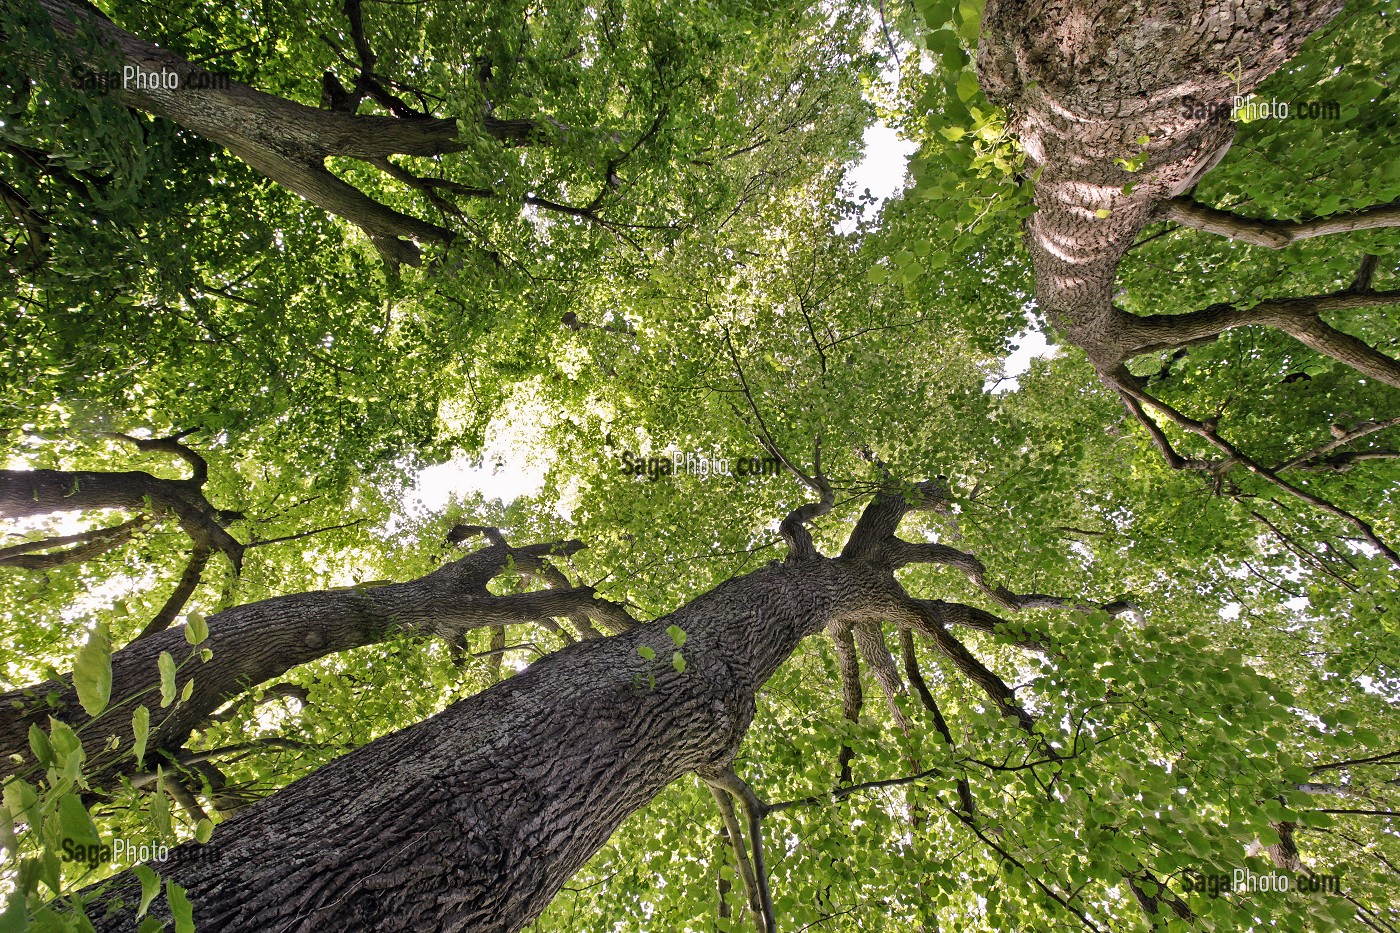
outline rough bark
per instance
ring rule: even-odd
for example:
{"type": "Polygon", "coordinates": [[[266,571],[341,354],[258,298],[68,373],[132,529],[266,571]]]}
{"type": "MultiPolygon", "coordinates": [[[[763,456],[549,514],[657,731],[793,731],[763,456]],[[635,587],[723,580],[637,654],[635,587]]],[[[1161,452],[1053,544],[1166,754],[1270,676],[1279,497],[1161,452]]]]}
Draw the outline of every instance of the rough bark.
{"type": "MultiPolygon", "coordinates": [[[[830,623],[853,624],[888,606],[894,578],[856,561],[820,558],[770,566],[722,585],[670,615],[617,636],[574,643],[510,679],[415,726],[365,746],[223,823],[209,844],[179,846],[159,871],[188,889],[200,927],[233,933],[264,930],[514,931],[526,926],[623,821],[673,781],[692,771],[711,775],[728,767],[753,716],[756,692],[803,638],[821,631],[830,623]],[[670,624],[687,632],[684,674],[671,666],[670,624]],[[648,662],[636,649],[649,645],[658,655],[648,662]]],[[[96,923],[98,931],[126,930],[131,922],[129,911],[96,923]]],[[[138,889],[128,881],[121,893],[130,901],[138,889]]]]}
{"type": "Polygon", "coordinates": [[[46,571],[70,564],[90,560],[129,541],[148,525],[146,516],[139,516],[117,525],[0,548],[0,567],[36,571],[46,571]]]}
{"type": "MultiPolygon", "coordinates": [[[[157,870],[187,890],[202,928],[224,931],[439,931],[511,933],[525,927],[624,820],[677,778],[694,771],[714,787],[741,784],[729,768],[756,708],[756,693],[805,637],[824,631],[840,633],[888,620],[931,637],[1011,717],[1033,725],[1008,688],[945,630],[957,620],[956,606],[911,598],[893,575],[909,546],[894,534],[906,512],[944,504],[939,487],[925,482],[907,499],[903,492],[880,495],[868,506],[840,557],[829,558],[816,551],[798,516],[811,512],[806,505],[788,515],[789,557],[726,583],[648,625],[571,644],[517,675],[423,722],[371,743],[252,806],[220,826],[209,843],[180,845],[157,870]],[[671,663],[671,625],[685,632],[683,671],[671,663]]],[[[126,874],[94,912],[100,933],[128,929],[140,884],[126,874]]],[[[755,825],[755,873],[762,873],[755,825]]],[[[761,820],[761,809],[749,804],[751,822],[761,820]]],[[[829,487],[817,473],[824,501],[829,487]]]]}
{"type": "Polygon", "coordinates": [[[1113,304],[1117,267],[1145,225],[1168,219],[1272,249],[1306,238],[1393,226],[1400,222],[1395,205],[1380,205],[1341,216],[1297,222],[1237,217],[1181,197],[1222,159],[1235,134],[1228,106],[1295,55],[1306,39],[1342,10],[1340,0],[988,0],[978,51],[978,76],[990,100],[1004,107],[1035,174],[1035,212],[1026,222],[1024,240],[1033,262],[1036,300],[1066,339],[1082,349],[1102,380],[1116,392],[1173,469],[1204,470],[1218,490],[1227,471],[1244,468],[1289,495],[1351,525],[1392,564],[1400,568],[1400,556],[1365,519],[1276,476],[1217,431],[1219,417],[1191,418],[1152,395],[1126,364],[1141,354],[1209,341],[1232,327],[1271,327],[1370,379],[1400,387],[1400,362],[1325,319],[1323,315],[1399,303],[1400,292],[1372,290],[1376,259],[1367,255],[1352,285],[1332,294],[1268,300],[1246,309],[1223,304],[1192,311],[1137,316],[1113,304]],[[1199,438],[1225,455],[1217,460],[1179,454],[1157,418],[1199,438]],[[1140,171],[1128,172],[1120,161],[1144,159],[1140,171]]]}
{"type": "Polygon", "coordinates": [[[619,628],[627,622],[621,611],[597,599],[590,588],[553,589],[507,596],[491,595],[485,584],[508,567],[537,566],[549,552],[573,553],[580,544],[512,546],[494,544],[418,579],[404,583],[287,595],[234,608],[209,617],[207,641],[193,649],[186,641],[184,627],[171,628],[134,641],[112,656],[113,683],[110,706],[95,723],[78,703],[71,676],[0,695],[0,756],[19,755],[26,764],[16,765],[7,758],[7,767],[15,771],[33,762],[27,736],[31,723],[46,728],[51,714],[80,729],[93,763],[93,780],[135,769],[131,712],[139,704],[153,711],[147,761],[182,747],[190,732],[220,707],[255,686],[319,657],[384,640],[400,632],[452,638],[472,628],[548,620],[580,612],[589,613],[619,628]],[[192,696],[160,710],[158,657],[168,651],[178,664],[177,692],[193,679],[192,696]],[[213,653],[209,661],[200,661],[199,651],[207,648],[213,653]],[[114,749],[103,746],[108,735],[117,738],[114,749]],[[44,697],[56,693],[57,705],[52,707],[44,697]]]}
{"type": "Polygon", "coordinates": [[[1205,0],[988,0],[978,52],[979,77],[990,99],[1006,108],[1032,168],[1040,171],[1035,194],[1036,213],[1026,223],[1026,244],[1033,261],[1038,302],[1070,341],[1083,348],[1100,372],[1113,372],[1132,351],[1135,318],[1112,304],[1117,266],[1142,227],[1159,217],[1163,204],[1187,191],[1222,158],[1232,140],[1235,126],[1216,110],[1216,118],[1186,116],[1187,104],[1218,104],[1247,93],[1298,51],[1305,39],[1339,12],[1343,0],[1290,0],[1286,2],[1205,0]],[[1131,174],[1115,163],[1145,151],[1149,158],[1141,171],[1131,174]]]}

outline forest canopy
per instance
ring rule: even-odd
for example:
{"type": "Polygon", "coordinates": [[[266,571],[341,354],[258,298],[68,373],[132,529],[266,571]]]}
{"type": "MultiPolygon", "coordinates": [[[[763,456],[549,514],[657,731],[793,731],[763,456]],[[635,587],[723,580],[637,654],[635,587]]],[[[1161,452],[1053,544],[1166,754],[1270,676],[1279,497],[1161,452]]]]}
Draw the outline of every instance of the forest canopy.
{"type": "Polygon", "coordinates": [[[1400,5],[1393,0],[918,0],[888,2],[348,0],[275,4],[20,0],[0,5],[0,753],[0,931],[485,931],[1400,930],[1400,326],[1400,5]]]}

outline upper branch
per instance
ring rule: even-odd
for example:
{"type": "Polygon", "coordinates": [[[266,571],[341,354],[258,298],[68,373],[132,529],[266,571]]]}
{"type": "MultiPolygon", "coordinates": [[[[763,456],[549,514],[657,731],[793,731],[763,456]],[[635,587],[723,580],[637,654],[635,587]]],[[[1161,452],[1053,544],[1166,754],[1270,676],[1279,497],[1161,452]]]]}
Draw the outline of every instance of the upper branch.
{"type": "Polygon", "coordinates": [[[881,562],[892,560],[891,550],[900,543],[894,535],[905,515],[915,511],[948,511],[950,504],[946,485],[938,481],[923,481],[906,490],[891,491],[875,497],[864,510],[840,554],[844,558],[881,562]]]}
{"type": "Polygon", "coordinates": [[[124,441],[133,445],[143,452],[160,452],[172,454],[189,464],[193,472],[187,481],[201,487],[207,482],[209,469],[207,461],[200,453],[180,442],[197,429],[188,429],[166,438],[139,438],[122,433],[112,432],[102,432],[98,436],[124,441]]]}
{"type": "Polygon", "coordinates": [[[1284,221],[1272,219],[1244,217],[1200,203],[1189,197],[1177,197],[1165,202],[1161,207],[1165,218],[1178,224],[1270,249],[1278,249],[1302,240],[1333,234],[1400,226],[1400,201],[1370,207],[1352,212],[1302,221],[1284,221]]]}
{"type": "Polygon", "coordinates": [[[1001,713],[1015,719],[1024,731],[1033,734],[1035,719],[1016,701],[1014,691],[1003,680],[989,669],[959,640],[946,629],[948,625],[954,623],[959,611],[968,607],[936,600],[909,599],[901,606],[906,612],[902,621],[910,627],[930,637],[941,652],[967,677],[980,687],[1001,713]]]}
{"type": "Polygon", "coordinates": [[[189,480],[166,480],[141,471],[113,472],[42,470],[2,470],[0,474],[0,517],[17,518],[67,511],[110,509],[153,512],[173,515],[194,542],[224,553],[236,568],[241,567],[244,545],[231,536],[224,526],[236,514],[217,509],[209,503],[198,485],[189,480]]]}
{"type": "Polygon", "coordinates": [[[1143,354],[1209,340],[1229,329],[1245,326],[1267,326],[1280,329],[1315,351],[1344,363],[1365,375],[1390,385],[1400,387],[1400,362],[1355,337],[1330,326],[1321,317],[1326,313],[1388,306],[1400,302],[1400,290],[1376,291],[1348,291],[1324,295],[1266,300],[1247,309],[1223,303],[1188,313],[1138,316],[1123,313],[1118,355],[1121,362],[1143,354]]]}
{"type": "Polygon", "coordinates": [[[589,620],[598,621],[614,633],[633,628],[637,623],[624,606],[600,596],[591,586],[574,586],[563,572],[549,561],[549,557],[569,557],[586,547],[582,542],[572,540],[515,547],[510,546],[499,529],[493,527],[459,524],[448,533],[447,540],[452,543],[459,543],[474,537],[485,537],[490,546],[471,554],[460,563],[469,562],[473,585],[483,587],[491,579],[508,570],[512,570],[557,592],[568,592],[578,603],[567,615],[587,638],[597,634],[585,623],[589,620]]]}

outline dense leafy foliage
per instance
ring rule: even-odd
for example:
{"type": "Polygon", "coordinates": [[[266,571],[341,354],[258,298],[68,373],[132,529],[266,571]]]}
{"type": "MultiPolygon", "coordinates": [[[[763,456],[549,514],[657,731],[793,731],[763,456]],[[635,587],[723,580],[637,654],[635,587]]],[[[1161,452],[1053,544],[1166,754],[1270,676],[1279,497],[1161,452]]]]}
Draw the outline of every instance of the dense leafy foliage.
{"type": "MultiPolygon", "coordinates": [[[[660,6],[492,3],[104,4],[127,30],[266,92],[317,106],[326,72],[355,83],[354,7],[395,98],[462,124],[463,151],[403,163],[475,193],[450,202],[352,159],[330,167],[379,202],[453,230],[419,268],[388,266],[360,232],[267,180],[221,147],[72,79],[69,47],[26,5],[0,10],[0,181],[6,233],[0,437],[7,468],[188,473],[188,463],[122,439],[176,435],[209,461],[205,495],[248,549],[240,571],[216,554],[179,612],[196,665],[205,616],[274,595],[415,578],[452,557],[446,531],[460,521],[499,527],[514,541],[583,540],[568,573],[650,620],[784,553],[775,521],[812,495],[778,459],[831,478],[837,506],[813,526],[819,548],[835,554],[867,499],[884,485],[942,477],[954,506],[903,528],[978,556],[998,585],[1099,606],[1127,598],[1138,614],[1030,609],[966,641],[1038,720],[1033,740],[929,646],[884,633],[892,654],[926,679],[891,697],[868,669],[860,715],[846,718],[833,642],[809,638],[767,686],[735,770],[777,808],[765,821],[767,867],[780,930],[1088,929],[1391,929],[1400,923],[1400,847],[1395,832],[1400,650],[1394,570],[1343,523],[1251,476],[1171,469],[1141,426],[1070,345],[1008,374],[1005,360],[1030,330],[1044,331],[1019,235],[1035,183],[973,67],[982,9],[970,0],[867,7],[733,1],[660,6]],[[854,192],[849,170],[876,115],[919,146],[904,193],[880,205],[854,192]],[[468,484],[441,510],[420,502],[422,468],[456,459],[540,476],[538,488],[505,503],[468,484]],[[1204,878],[1277,871],[1270,847],[1341,883],[1335,893],[1207,891],[1204,878]],[[488,100],[492,117],[548,125],[549,144],[507,145],[477,127],[488,100]],[[733,476],[689,469],[685,457],[730,463],[733,476]],[[834,780],[849,748],[850,783],[834,780]]],[[[346,752],[490,686],[566,642],[546,627],[516,626],[457,644],[406,636],[330,656],[257,686],[194,733],[187,748],[214,767],[145,760],[150,773],[89,787],[83,766],[100,754],[60,721],[31,737],[38,761],[6,782],[0,829],[9,899],[0,930],[82,929],[79,891],[131,861],[62,858],[64,841],[206,839],[228,815],[346,752]]],[[[1400,62],[1393,1],[1355,3],[1259,91],[1282,100],[1337,100],[1339,119],[1248,122],[1195,197],[1251,216],[1297,220],[1400,198],[1394,81],[1400,62]]],[[[107,657],[160,614],[191,556],[189,534],[153,511],[132,535],[88,559],[34,569],[4,564],[5,549],[137,518],[115,510],[11,521],[0,544],[0,672],[8,690],[72,671],[89,714],[157,719],[174,695],[106,707],[107,657]]],[[[1209,343],[1132,362],[1161,400],[1217,423],[1260,462],[1280,464],[1364,423],[1392,420],[1400,395],[1273,331],[1241,327],[1209,343]]],[[[623,827],[532,929],[739,930],[755,924],[710,791],[699,780],[678,782],[623,827]]],[[[1370,254],[1376,289],[1395,288],[1400,231],[1381,229],[1324,237],[1269,251],[1162,222],[1128,252],[1117,301],[1139,314],[1344,289],[1370,254]]],[[[1376,454],[1343,469],[1297,470],[1297,483],[1398,540],[1394,424],[1346,449],[1376,454]]],[[[911,593],[997,609],[984,588],[952,567],[919,565],[900,572],[911,593]]],[[[1394,357],[1400,342],[1395,305],[1355,312],[1344,327],[1394,357]]]]}

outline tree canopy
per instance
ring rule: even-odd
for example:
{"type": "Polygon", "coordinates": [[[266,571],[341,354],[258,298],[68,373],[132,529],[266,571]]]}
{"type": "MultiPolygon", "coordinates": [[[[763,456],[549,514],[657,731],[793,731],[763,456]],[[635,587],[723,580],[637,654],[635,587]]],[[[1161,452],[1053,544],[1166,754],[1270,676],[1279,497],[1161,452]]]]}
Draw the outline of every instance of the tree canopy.
{"type": "Polygon", "coordinates": [[[532,4],[387,0],[220,5],[27,0],[0,7],[0,314],[0,690],[2,932],[323,929],[778,931],[1400,929],[1400,510],[1400,154],[1400,5],[1393,0],[796,3],[778,0],[532,4]],[[873,197],[865,161],[875,125],[894,129],[914,154],[894,197],[873,197]]]}

